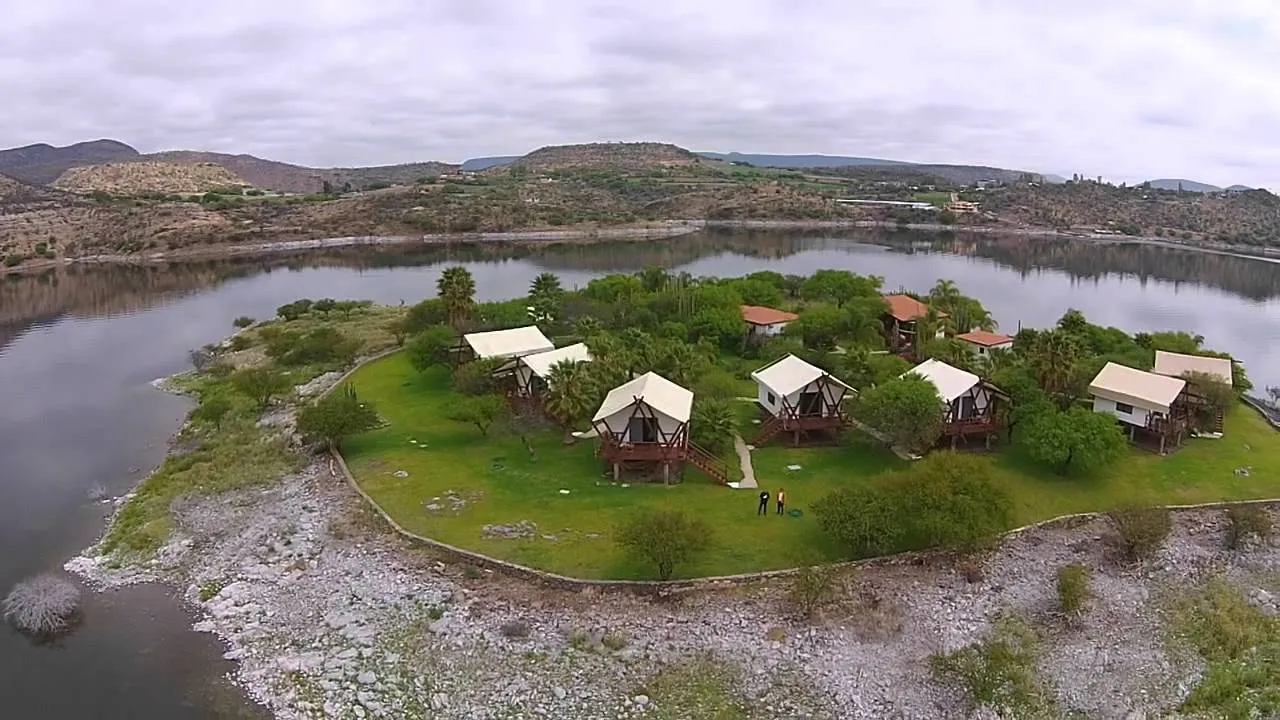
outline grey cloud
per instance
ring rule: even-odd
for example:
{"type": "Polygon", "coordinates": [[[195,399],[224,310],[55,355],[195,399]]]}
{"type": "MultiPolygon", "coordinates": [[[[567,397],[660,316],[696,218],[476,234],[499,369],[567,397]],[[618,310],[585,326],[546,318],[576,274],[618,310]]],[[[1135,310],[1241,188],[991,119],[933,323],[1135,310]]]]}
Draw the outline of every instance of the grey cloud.
{"type": "Polygon", "coordinates": [[[210,11],[190,10],[157,0],[47,1],[14,5],[0,30],[0,82],[7,112],[0,114],[0,146],[112,136],[149,150],[194,148],[253,153],[287,161],[321,165],[377,164],[524,152],[542,144],[627,139],[666,140],[697,149],[858,154],[937,162],[967,162],[1128,179],[1186,175],[1222,184],[1280,185],[1275,133],[1280,124],[1280,8],[1260,0],[1220,9],[1216,4],[1089,0],[1058,6],[1003,0],[959,0],[941,5],[880,0],[740,0],[736,2],[493,0],[425,3],[401,0],[374,3],[225,0],[210,11]]]}

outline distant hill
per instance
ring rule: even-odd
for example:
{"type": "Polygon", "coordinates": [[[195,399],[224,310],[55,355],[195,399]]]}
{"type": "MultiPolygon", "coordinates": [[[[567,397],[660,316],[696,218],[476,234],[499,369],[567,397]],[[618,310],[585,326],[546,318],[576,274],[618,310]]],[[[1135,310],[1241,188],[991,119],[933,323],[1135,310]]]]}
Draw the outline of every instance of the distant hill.
{"type": "Polygon", "coordinates": [[[1226,191],[1239,192],[1244,192],[1254,190],[1255,188],[1239,184],[1235,184],[1225,188],[1226,191]]]}
{"type": "Polygon", "coordinates": [[[489,157],[474,158],[464,161],[460,168],[463,171],[476,172],[493,167],[510,164],[522,156],[493,156],[489,157]]]}
{"type": "Polygon", "coordinates": [[[875,165],[904,165],[911,164],[906,162],[874,158],[824,155],[818,154],[784,155],[770,154],[697,152],[700,156],[727,162],[744,162],[754,166],[790,169],[807,169],[875,165]]]}
{"type": "Polygon", "coordinates": [[[356,191],[377,184],[411,184],[425,177],[431,178],[456,170],[459,166],[433,162],[354,168],[313,168],[268,160],[245,154],[234,155],[210,152],[182,151],[169,151],[140,156],[138,160],[185,164],[213,163],[220,166],[257,188],[288,193],[320,193],[327,181],[335,190],[348,186],[356,191]]]}
{"type": "Polygon", "coordinates": [[[51,183],[70,168],[126,160],[140,156],[138,151],[130,146],[114,140],[104,139],[58,147],[42,143],[4,150],[0,150],[0,173],[29,184],[42,185],[51,183]]]}
{"type": "Polygon", "coordinates": [[[1168,190],[1178,190],[1180,185],[1183,191],[1190,192],[1215,192],[1223,190],[1220,187],[1205,183],[1184,179],[1166,179],[1162,178],[1148,181],[1151,187],[1155,189],[1168,190]]]}
{"type": "Polygon", "coordinates": [[[661,167],[674,167],[698,164],[702,159],[695,153],[671,144],[650,142],[630,143],[597,143],[543,147],[520,158],[512,163],[512,167],[522,167],[535,171],[574,169],[640,170],[661,167]]]}
{"type": "Polygon", "coordinates": [[[249,186],[247,182],[220,165],[213,163],[170,163],[150,161],[139,161],[76,167],[67,170],[52,185],[57,188],[80,193],[87,193],[97,191],[123,195],[135,195],[145,193],[201,193],[224,188],[249,186]]]}

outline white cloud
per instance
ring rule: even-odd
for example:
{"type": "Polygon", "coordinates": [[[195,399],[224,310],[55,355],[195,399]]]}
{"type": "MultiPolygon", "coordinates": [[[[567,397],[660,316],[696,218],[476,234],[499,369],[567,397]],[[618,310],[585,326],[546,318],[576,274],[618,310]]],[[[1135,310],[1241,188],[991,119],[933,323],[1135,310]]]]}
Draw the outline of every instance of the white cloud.
{"type": "Polygon", "coordinates": [[[1280,187],[1280,6],[1269,0],[1218,0],[1034,3],[1005,0],[900,1],[752,0],[692,3],[549,0],[382,0],[377,3],[227,0],[209,6],[177,6],[161,0],[45,1],[10,7],[0,33],[0,83],[6,103],[0,118],[0,146],[114,137],[149,150],[188,148],[246,152],[299,163],[351,165],[522,153],[540,145],[598,140],[665,139],[694,149],[855,154],[935,162],[964,162],[1133,180],[1162,175],[1280,187]]]}

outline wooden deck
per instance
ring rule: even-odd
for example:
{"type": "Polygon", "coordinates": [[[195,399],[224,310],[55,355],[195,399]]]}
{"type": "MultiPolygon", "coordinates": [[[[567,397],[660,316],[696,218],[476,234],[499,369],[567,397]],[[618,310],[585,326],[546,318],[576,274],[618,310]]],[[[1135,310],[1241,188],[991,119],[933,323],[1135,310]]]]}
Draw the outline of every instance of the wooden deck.
{"type": "Polygon", "coordinates": [[[768,442],[777,436],[784,433],[802,433],[832,431],[838,432],[843,430],[850,423],[843,414],[822,416],[818,415],[804,415],[796,416],[792,415],[770,416],[760,428],[753,440],[753,444],[759,446],[768,442]]]}
{"type": "Polygon", "coordinates": [[[1003,423],[991,418],[956,421],[944,424],[943,436],[948,437],[989,434],[998,432],[1004,428],[1003,423]]]}

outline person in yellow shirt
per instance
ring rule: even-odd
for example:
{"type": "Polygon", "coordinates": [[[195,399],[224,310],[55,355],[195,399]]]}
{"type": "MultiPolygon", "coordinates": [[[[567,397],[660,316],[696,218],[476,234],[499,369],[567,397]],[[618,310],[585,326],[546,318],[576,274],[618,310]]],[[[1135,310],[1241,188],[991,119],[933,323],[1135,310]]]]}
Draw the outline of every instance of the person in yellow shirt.
{"type": "Polygon", "coordinates": [[[780,515],[784,514],[786,497],[785,491],[780,487],[776,495],[776,514],[780,515]]]}

